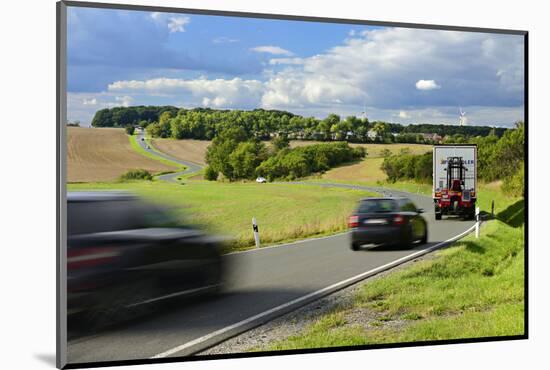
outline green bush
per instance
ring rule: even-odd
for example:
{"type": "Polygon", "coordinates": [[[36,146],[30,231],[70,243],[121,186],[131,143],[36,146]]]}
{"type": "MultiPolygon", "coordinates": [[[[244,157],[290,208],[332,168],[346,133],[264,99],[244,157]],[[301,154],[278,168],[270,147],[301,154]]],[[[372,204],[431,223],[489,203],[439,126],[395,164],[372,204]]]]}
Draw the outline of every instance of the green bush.
{"type": "Polygon", "coordinates": [[[218,177],[218,172],[214,170],[211,166],[207,166],[205,169],[205,171],[204,176],[206,180],[211,181],[216,181],[218,177]]]}
{"type": "Polygon", "coordinates": [[[124,174],[120,176],[120,181],[139,180],[146,180],[151,181],[153,178],[152,174],[148,171],[143,169],[133,169],[128,171],[124,174]]]}
{"type": "Polygon", "coordinates": [[[338,143],[330,143],[320,144],[281,150],[275,155],[264,161],[256,168],[256,175],[267,177],[270,181],[276,179],[283,179],[292,180],[312,174],[325,171],[340,164],[364,158],[367,154],[365,149],[361,147],[353,148],[343,141],[338,143]]]}
{"type": "Polygon", "coordinates": [[[522,162],[517,172],[512,176],[506,177],[503,181],[502,187],[502,191],[510,195],[514,196],[518,196],[524,197],[524,163],[522,162]]]}
{"type": "Polygon", "coordinates": [[[135,131],[135,127],[132,125],[127,125],[125,128],[126,133],[131,136],[132,135],[133,135],[135,131]]]}
{"type": "Polygon", "coordinates": [[[408,180],[412,179],[419,182],[430,183],[432,176],[432,153],[426,153],[422,155],[402,154],[386,156],[382,164],[381,168],[386,174],[389,181],[394,182],[400,180],[408,180]]]}

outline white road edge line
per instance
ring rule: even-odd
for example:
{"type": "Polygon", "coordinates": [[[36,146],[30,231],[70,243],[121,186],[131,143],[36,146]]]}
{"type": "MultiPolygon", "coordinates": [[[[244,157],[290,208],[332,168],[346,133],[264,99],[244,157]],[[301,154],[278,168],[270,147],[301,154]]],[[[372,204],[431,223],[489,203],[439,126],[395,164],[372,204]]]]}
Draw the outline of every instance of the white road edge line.
{"type": "Polygon", "coordinates": [[[311,238],[296,241],[287,243],[277,244],[265,247],[248,249],[246,250],[232,252],[224,254],[224,256],[238,254],[254,252],[271,249],[273,248],[290,246],[300,244],[308,242],[331,238],[346,235],[350,233],[350,231],[343,231],[345,232],[340,232],[336,234],[329,235],[311,238]]]}
{"type": "Polygon", "coordinates": [[[139,302],[130,304],[125,306],[126,307],[132,307],[150,303],[170,298],[187,294],[195,293],[200,291],[212,288],[218,285],[215,284],[213,285],[209,285],[197,288],[187,290],[174,293],[154,298],[139,302]]]}
{"type": "Polygon", "coordinates": [[[150,359],[164,358],[193,346],[211,339],[217,336],[228,332],[237,328],[251,323],[259,319],[298,303],[305,301],[316,296],[321,295],[342,286],[366,276],[371,275],[397,265],[401,263],[430,252],[444,245],[457,240],[468,234],[475,228],[475,224],[460,234],[430,247],[416,252],[396,260],[384,265],[341,281],[334,284],[288,302],[258,314],[236,323],[213,332],[173,348],[153,356],[150,359]]]}

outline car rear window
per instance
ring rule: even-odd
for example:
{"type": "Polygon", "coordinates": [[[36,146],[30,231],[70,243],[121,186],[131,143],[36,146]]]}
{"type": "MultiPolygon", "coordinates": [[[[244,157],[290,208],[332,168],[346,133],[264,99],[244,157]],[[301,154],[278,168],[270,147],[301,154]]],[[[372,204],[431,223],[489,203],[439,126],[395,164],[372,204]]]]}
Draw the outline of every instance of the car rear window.
{"type": "Polygon", "coordinates": [[[417,210],[417,208],[411,200],[407,199],[404,199],[400,200],[400,207],[401,211],[406,212],[416,212],[417,210]]]}
{"type": "Polygon", "coordinates": [[[364,200],[360,202],[358,209],[358,213],[383,213],[392,212],[396,210],[396,204],[394,200],[388,199],[367,199],[369,200],[364,200]]]}
{"type": "Polygon", "coordinates": [[[125,201],[104,201],[82,202],[68,202],[68,208],[67,221],[69,234],[82,234],[100,232],[106,232],[138,228],[140,225],[139,214],[135,212],[135,202],[123,200],[125,201]]]}
{"type": "Polygon", "coordinates": [[[168,212],[157,206],[139,201],[129,200],[117,200],[115,201],[68,202],[68,212],[67,219],[69,235],[137,229],[155,227],[174,227],[179,225],[176,219],[168,212]]]}

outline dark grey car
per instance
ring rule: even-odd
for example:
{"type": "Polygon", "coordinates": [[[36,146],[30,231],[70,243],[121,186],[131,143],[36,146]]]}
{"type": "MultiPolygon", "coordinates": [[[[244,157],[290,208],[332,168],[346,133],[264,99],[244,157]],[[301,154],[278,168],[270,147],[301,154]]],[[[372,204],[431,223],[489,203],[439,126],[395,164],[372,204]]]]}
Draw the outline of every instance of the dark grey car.
{"type": "Polygon", "coordinates": [[[349,217],[348,224],[351,230],[351,249],[358,250],[363,244],[385,244],[410,246],[415,242],[426,243],[428,237],[427,222],[421,214],[423,210],[416,207],[410,199],[404,198],[370,198],[362,199],[354,213],[349,217]]]}
{"type": "Polygon", "coordinates": [[[187,225],[181,225],[164,209],[130,194],[119,192],[70,192],[67,197],[68,223],[67,272],[68,308],[70,314],[85,312],[92,316],[107,319],[130,316],[131,311],[140,312],[154,302],[206,293],[216,292],[221,286],[223,268],[221,256],[221,239],[187,225]]]}

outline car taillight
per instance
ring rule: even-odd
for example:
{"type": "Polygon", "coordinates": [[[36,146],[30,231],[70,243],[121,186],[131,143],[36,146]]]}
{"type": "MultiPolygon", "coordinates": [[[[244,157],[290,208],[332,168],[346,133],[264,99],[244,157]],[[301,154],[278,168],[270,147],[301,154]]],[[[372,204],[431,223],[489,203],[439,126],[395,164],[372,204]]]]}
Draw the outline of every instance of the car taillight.
{"type": "Polygon", "coordinates": [[[393,223],[397,225],[401,225],[405,223],[405,217],[401,216],[402,215],[398,215],[393,218],[393,223]]]}
{"type": "Polygon", "coordinates": [[[113,248],[101,247],[95,248],[86,248],[70,250],[68,251],[67,266],[68,269],[75,269],[85,267],[90,267],[99,265],[104,264],[110,262],[119,256],[120,252],[113,248]]]}
{"type": "Polygon", "coordinates": [[[348,220],[348,227],[350,228],[354,228],[359,226],[359,217],[354,215],[355,216],[350,216],[348,220]]]}

